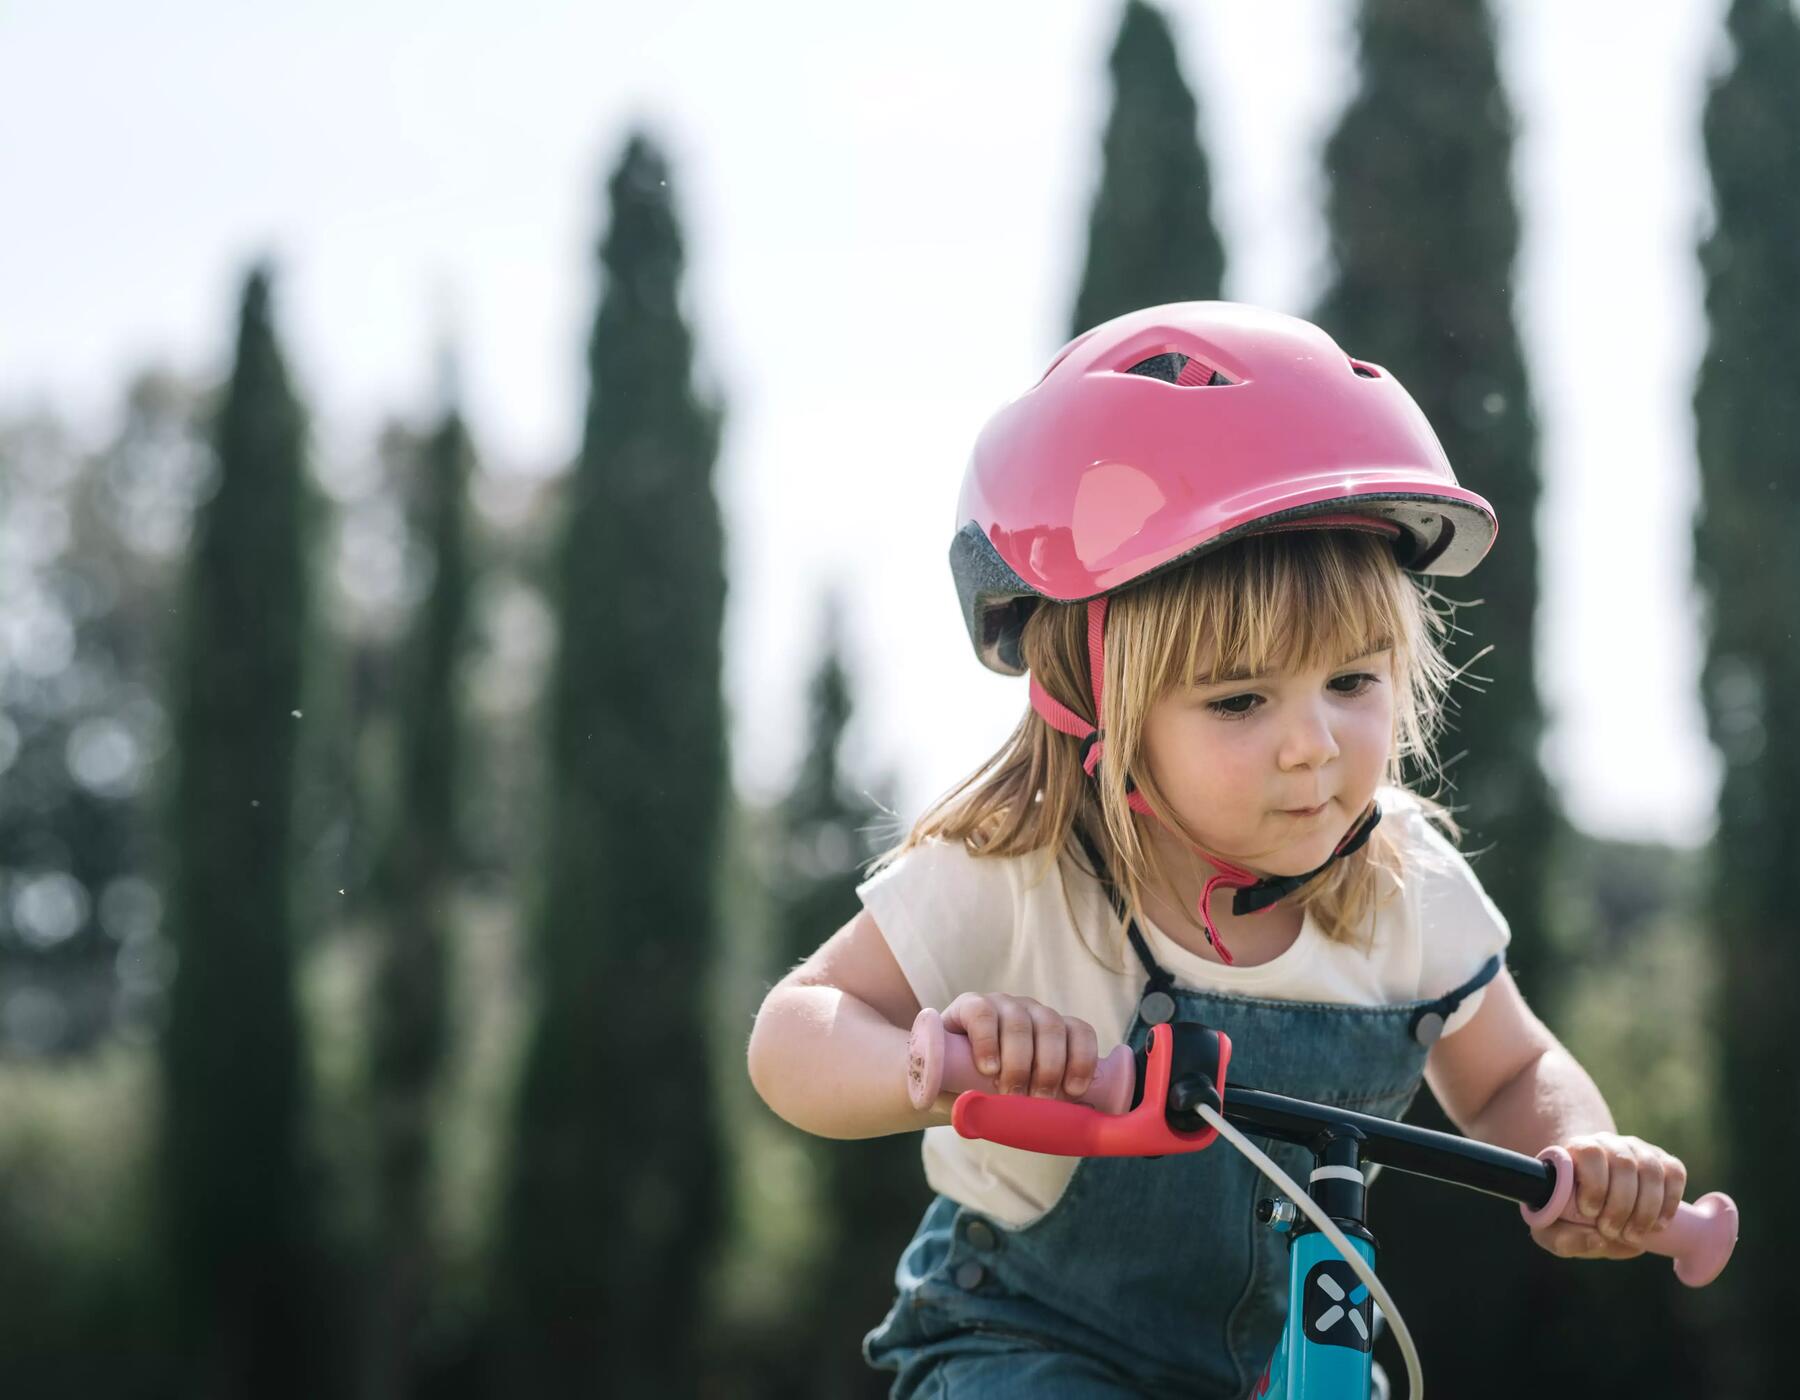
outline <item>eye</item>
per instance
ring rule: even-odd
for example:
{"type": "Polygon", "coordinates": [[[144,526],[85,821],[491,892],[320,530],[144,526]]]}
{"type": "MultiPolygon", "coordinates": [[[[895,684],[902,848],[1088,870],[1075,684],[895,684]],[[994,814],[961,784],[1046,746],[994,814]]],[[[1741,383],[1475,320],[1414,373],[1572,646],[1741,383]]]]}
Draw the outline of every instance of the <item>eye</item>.
{"type": "Polygon", "coordinates": [[[1379,677],[1369,673],[1353,673],[1353,674],[1337,677],[1330,683],[1335,688],[1348,682],[1347,687],[1336,691],[1340,695],[1351,697],[1361,694],[1374,685],[1379,683],[1379,677]]]}
{"type": "Polygon", "coordinates": [[[1251,713],[1253,707],[1260,702],[1260,697],[1250,694],[1242,694],[1207,702],[1207,708],[1223,718],[1231,719],[1242,718],[1251,713]],[[1235,709],[1241,702],[1244,707],[1235,709]]]}

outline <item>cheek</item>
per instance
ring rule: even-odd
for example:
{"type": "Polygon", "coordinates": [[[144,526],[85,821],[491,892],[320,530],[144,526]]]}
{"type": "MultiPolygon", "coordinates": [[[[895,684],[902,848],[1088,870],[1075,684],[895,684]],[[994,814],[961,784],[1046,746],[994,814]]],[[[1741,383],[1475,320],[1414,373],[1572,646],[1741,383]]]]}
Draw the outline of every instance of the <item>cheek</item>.
{"type": "Polygon", "coordinates": [[[1244,780],[1260,772],[1269,761],[1251,725],[1222,722],[1203,712],[1188,712],[1164,725],[1154,768],[1166,790],[1176,797],[1214,796],[1240,789],[1244,780]]]}
{"type": "Polygon", "coordinates": [[[1338,730],[1340,746],[1346,766],[1364,780],[1379,780],[1385,769],[1394,740],[1392,730],[1393,722],[1391,708],[1384,706],[1372,706],[1349,717],[1338,730]]]}

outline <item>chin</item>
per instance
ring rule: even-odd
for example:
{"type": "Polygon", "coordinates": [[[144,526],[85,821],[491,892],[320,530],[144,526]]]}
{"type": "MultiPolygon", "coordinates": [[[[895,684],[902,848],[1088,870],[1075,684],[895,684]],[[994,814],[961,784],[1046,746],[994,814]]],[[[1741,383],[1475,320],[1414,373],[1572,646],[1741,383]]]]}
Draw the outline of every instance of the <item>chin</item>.
{"type": "Polygon", "coordinates": [[[1289,843],[1282,850],[1270,854],[1265,868],[1269,874],[1286,876],[1304,874],[1317,868],[1329,859],[1344,834],[1333,829],[1319,829],[1289,843]]]}

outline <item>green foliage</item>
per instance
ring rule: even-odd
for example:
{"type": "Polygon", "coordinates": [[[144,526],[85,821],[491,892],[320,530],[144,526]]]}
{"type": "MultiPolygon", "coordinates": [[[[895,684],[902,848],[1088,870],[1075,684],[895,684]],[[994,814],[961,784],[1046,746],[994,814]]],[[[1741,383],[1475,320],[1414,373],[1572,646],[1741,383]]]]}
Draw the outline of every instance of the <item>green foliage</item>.
{"type": "Polygon", "coordinates": [[[1800,684],[1800,645],[1795,641],[1793,611],[1800,594],[1800,477],[1794,450],[1800,438],[1800,395],[1789,369],[1800,341],[1793,310],[1800,283],[1800,152],[1791,134],[1800,118],[1800,22],[1782,0],[1736,0],[1727,17],[1734,59],[1709,93],[1703,122],[1715,204],[1715,225],[1700,249],[1710,330],[1695,398],[1702,503],[1694,529],[1696,576],[1708,608],[1703,687],[1709,731],[1724,763],[1708,916],[1720,955],[1719,999],[1712,1023],[1719,1040],[1727,1166],[1723,1184],[1744,1211],[1745,1231],[1726,1283],[1735,1301],[1731,1388],[1745,1395],[1774,1394],[1784,1385],[1777,1345],[1800,1296],[1783,1244],[1800,1234],[1800,1208],[1787,1177],[1800,1147],[1800,1121],[1795,1118],[1793,989],[1800,984],[1800,952],[1793,935],[1791,875],[1800,863],[1800,738],[1775,708],[1800,684]]]}
{"type": "Polygon", "coordinates": [[[1211,183],[1208,165],[1197,138],[1197,102],[1182,75],[1169,24],[1158,10],[1140,0],[1128,0],[1110,59],[1114,101],[1104,137],[1101,181],[1089,217],[1088,252],[1074,310],[1074,333],[1131,310],[1172,301],[1218,298],[1224,270],[1224,252],[1211,218],[1211,183]]]}
{"type": "Polygon", "coordinates": [[[174,1379],[164,1334],[164,1272],[152,1228],[154,1206],[148,1187],[158,1100],[153,1052],[114,1041],[75,1062],[0,1065],[0,1272],[0,1389],[9,1395],[148,1397],[174,1393],[174,1379]]]}
{"type": "Polygon", "coordinates": [[[99,453],[88,453],[71,427],[41,410],[0,425],[0,610],[11,632],[0,672],[0,983],[7,993],[8,1014],[0,1020],[0,1054],[77,1055],[104,1041],[116,1015],[141,1035],[160,993],[166,950],[158,929],[161,903],[153,883],[155,822],[147,799],[157,759],[169,743],[167,714],[158,693],[173,570],[155,546],[188,481],[170,481],[192,471],[191,405],[185,392],[163,377],[145,375],[127,390],[120,434],[99,453]],[[128,1002],[114,1006],[115,959],[127,969],[128,1002]]]}
{"type": "Polygon", "coordinates": [[[432,558],[432,588],[413,622],[397,707],[400,727],[400,786],[375,879],[380,949],[375,972],[369,1066],[379,1230],[378,1275],[368,1329],[367,1385],[374,1394],[407,1394],[413,1389],[436,1254],[428,1191],[436,1087],[449,1037],[447,998],[450,906],[460,862],[455,825],[457,782],[462,770],[456,684],[466,625],[469,586],[464,500],[473,452],[459,415],[451,409],[424,446],[416,486],[415,512],[432,558]]]}
{"type": "Polygon", "coordinates": [[[715,892],[727,776],[720,674],[724,584],[722,524],[711,481],[721,417],[690,385],[692,342],[678,305],[682,251],[665,159],[646,136],[632,136],[610,181],[611,225],[600,249],[605,285],[589,347],[591,390],[581,456],[567,485],[566,530],[559,557],[560,650],[551,686],[547,882],[530,952],[539,1005],[518,1102],[504,1264],[509,1386],[527,1393],[687,1393],[693,1384],[699,1294],[721,1214],[721,1168],[706,1040],[704,987],[715,944],[715,892]]]}
{"type": "Polygon", "coordinates": [[[1514,120],[1497,72],[1491,19],[1483,0],[1367,0],[1358,18],[1361,86],[1327,145],[1328,217],[1334,276],[1315,316],[1350,353],[1393,369],[1434,425],[1460,481],[1492,502],[1501,522],[1501,538],[1472,579],[1442,584],[1448,598],[1481,600],[1448,652],[1453,663],[1470,668],[1453,692],[1456,708],[1441,746],[1457,808],[1478,873],[1513,927],[1510,967],[1528,997],[1552,986],[1542,903],[1550,847],[1560,821],[1537,757],[1544,722],[1534,679],[1538,562],[1534,525],[1540,491],[1534,411],[1511,303],[1519,224],[1509,185],[1514,120]]]}
{"type": "MultiPolygon", "coordinates": [[[[1460,481],[1492,502],[1501,522],[1500,540],[1470,582],[1446,581],[1445,597],[1481,601],[1474,613],[1460,612],[1448,657],[1464,670],[1441,749],[1466,855],[1513,929],[1508,965],[1524,993],[1558,1029],[1582,1019],[1586,1010],[1567,1001],[1547,904],[1557,842],[1570,836],[1538,760],[1544,717],[1535,684],[1538,554],[1534,526],[1540,492],[1535,417],[1511,301],[1519,225],[1510,185],[1514,122],[1497,67],[1492,19],[1483,0],[1365,0],[1358,17],[1361,84],[1324,150],[1329,182],[1327,217],[1335,273],[1315,315],[1349,352],[1393,370],[1432,421],[1460,481]]],[[[1572,1333],[1608,1333],[1631,1316],[1655,1338],[1638,1353],[1644,1368],[1666,1379],[1682,1377],[1681,1343],[1666,1294],[1628,1297],[1620,1279],[1584,1292],[1569,1269],[1522,1239],[1516,1221],[1471,1195],[1403,1183],[1377,1193],[1374,1219],[1391,1285],[1432,1358],[1438,1385],[1460,1396],[1512,1395],[1524,1390],[1606,1389],[1622,1377],[1616,1358],[1580,1346],[1538,1346],[1546,1310],[1572,1333]],[[1445,1238],[1479,1260],[1490,1305],[1471,1312],[1457,1295],[1437,1287],[1445,1238]]],[[[1410,1117],[1436,1129],[1451,1126],[1434,1103],[1422,1098],[1410,1117]]]]}
{"type": "Polygon", "coordinates": [[[1717,1047],[1707,1030],[1717,977],[1703,910],[1708,865],[1702,853],[1657,845],[1640,845],[1576,836],[1562,849],[1551,891],[1564,983],[1557,998],[1562,1039],[1604,1092],[1620,1132],[1649,1140],[1682,1157],[1696,1183],[1717,1182],[1721,1164],[1716,1142],[1719,1114],[1713,1091],[1718,1076],[1717,1047]]]}
{"type": "MultiPolygon", "coordinates": [[[[806,1253],[789,1278],[786,1325],[773,1335],[767,1389],[773,1393],[825,1397],[884,1396],[892,1377],[868,1368],[860,1356],[860,1340],[893,1303],[893,1267],[932,1195],[923,1178],[917,1133],[854,1141],[820,1140],[783,1126],[786,1140],[773,1143],[768,1164],[787,1174],[787,1188],[804,1202],[806,1253]]],[[[877,853],[882,803],[843,770],[843,746],[853,707],[843,648],[842,603],[835,595],[826,602],[821,651],[809,692],[808,744],[793,785],[774,815],[773,842],[762,867],[770,910],[773,955],[765,964],[771,981],[813,953],[861,907],[855,893],[865,863],[877,853]]]]}
{"type": "Polygon", "coordinates": [[[296,725],[306,616],[303,422],[274,333],[268,271],[258,268],[247,279],[233,376],[215,427],[219,490],[200,512],[186,594],[186,631],[176,687],[177,776],[173,822],[172,935],[179,958],[163,1045],[165,1115],[160,1158],[180,1346],[195,1375],[217,1394],[312,1394],[315,1376],[313,1215],[300,1135],[306,1095],[294,983],[289,867],[296,725]]]}

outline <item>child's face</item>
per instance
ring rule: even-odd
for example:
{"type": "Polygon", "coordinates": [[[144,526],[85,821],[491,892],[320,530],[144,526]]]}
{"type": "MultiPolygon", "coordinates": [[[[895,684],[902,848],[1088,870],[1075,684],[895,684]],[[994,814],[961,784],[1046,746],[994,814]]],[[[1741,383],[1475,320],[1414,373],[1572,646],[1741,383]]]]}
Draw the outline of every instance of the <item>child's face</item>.
{"type": "Polygon", "coordinates": [[[1159,788],[1206,849],[1264,875],[1300,874],[1324,864],[1385,777],[1394,724],[1390,651],[1378,651],[1333,666],[1177,689],[1156,702],[1147,718],[1143,755],[1159,788]],[[1322,810],[1297,816],[1289,810],[1315,806],[1322,810]]]}

